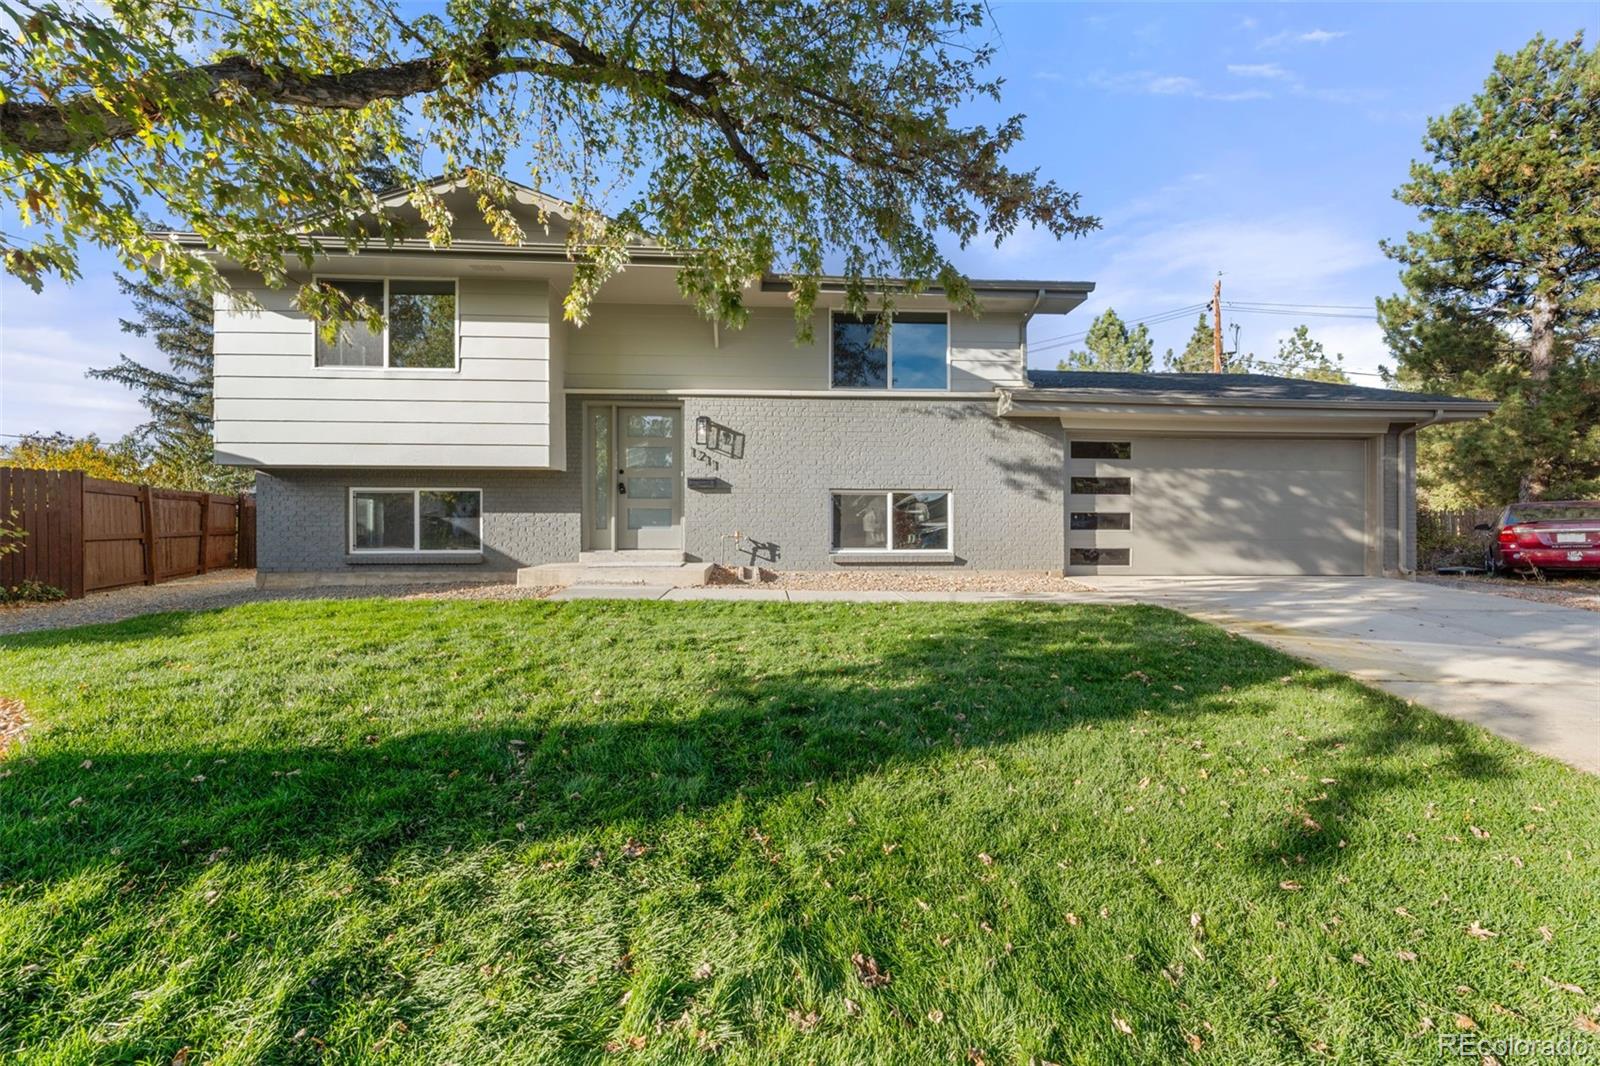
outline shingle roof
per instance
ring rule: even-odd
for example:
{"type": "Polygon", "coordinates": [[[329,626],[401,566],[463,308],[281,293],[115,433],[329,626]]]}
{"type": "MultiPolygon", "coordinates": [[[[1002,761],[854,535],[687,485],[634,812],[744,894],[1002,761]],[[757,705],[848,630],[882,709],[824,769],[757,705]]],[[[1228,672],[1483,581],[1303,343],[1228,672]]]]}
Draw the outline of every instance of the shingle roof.
{"type": "Polygon", "coordinates": [[[1254,374],[1170,373],[1150,373],[1028,370],[1030,385],[1039,389],[1068,390],[1090,399],[1097,394],[1147,394],[1155,401],[1163,398],[1244,401],[1300,401],[1312,403],[1412,403],[1428,405],[1485,405],[1482,400],[1254,374]]]}

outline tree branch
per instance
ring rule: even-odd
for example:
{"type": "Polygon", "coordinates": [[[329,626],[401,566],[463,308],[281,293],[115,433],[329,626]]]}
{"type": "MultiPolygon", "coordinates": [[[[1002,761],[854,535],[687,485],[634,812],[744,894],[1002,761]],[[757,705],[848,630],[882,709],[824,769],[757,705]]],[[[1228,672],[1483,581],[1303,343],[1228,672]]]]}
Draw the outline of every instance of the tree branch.
{"type": "MultiPolygon", "coordinates": [[[[488,41],[466,65],[469,79],[477,83],[519,73],[651,94],[682,112],[716,127],[736,160],[755,180],[769,181],[769,172],[744,143],[744,129],[718,97],[730,79],[724,70],[693,74],[676,69],[635,67],[615,61],[550,23],[524,25],[516,43],[547,44],[566,56],[567,62],[533,56],[507,56],[497,42],[488,41]]],[[[309,74],[261,64],[246,57],[232,57],[177,73],[177,78],[194,78],[200,90],[215,98],[227,92],[241,92],[262,102],[324,110],[356,110],[378,101],[438,91],[445,86],[449,64],[444,57],[432,56],[343,72],[309,74]]],[[[164,116],[157,105],[147,105],[142,121],[111,110],[91,93],[78,93],[56,102],[6,100],[0,103],[0,141],[21,152],[36,155],[72,155],[105,147],[134,136],[143,125],[159,125],[164,116]]]]}

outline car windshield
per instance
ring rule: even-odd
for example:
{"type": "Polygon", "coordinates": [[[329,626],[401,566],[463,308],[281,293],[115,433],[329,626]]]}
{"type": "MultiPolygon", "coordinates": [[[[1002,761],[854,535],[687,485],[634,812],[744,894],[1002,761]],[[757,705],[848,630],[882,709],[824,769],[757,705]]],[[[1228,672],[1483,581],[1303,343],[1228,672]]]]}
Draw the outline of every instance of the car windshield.
{"type": "Polygon", "coordinates": [[[1519,505],[1511,509],[1510,517],[1513,522],[1565,521],[1582,520],[1600,520],[1600,503],[1584,503],[1567,505],[1519,505]]]}

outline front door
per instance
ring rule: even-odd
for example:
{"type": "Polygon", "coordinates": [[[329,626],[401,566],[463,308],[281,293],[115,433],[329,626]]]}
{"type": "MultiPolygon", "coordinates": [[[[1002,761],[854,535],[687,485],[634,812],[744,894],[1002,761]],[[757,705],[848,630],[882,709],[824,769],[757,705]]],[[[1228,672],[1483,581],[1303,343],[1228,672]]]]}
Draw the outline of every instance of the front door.
{"type": "Polygon", "coordinates": [[[586,494],[589,514],[590,547],[600,550],[681,550],[683,545],[682,520],[681,411],[676,408],[596,405],[589,409],[589,434],[590,492],[586,494]]]}

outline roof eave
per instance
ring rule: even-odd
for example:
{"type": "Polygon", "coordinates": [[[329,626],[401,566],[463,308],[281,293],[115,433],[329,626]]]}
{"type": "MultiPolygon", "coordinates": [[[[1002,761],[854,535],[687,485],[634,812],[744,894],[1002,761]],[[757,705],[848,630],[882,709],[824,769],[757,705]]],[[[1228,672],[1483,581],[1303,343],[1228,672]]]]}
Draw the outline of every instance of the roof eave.
{"type": "Polygon", "coordinates": [[[1498,402],[1467,400],[1430,401],[1408,400],[1382,401],[1361,399],[1325,400],[1233,397],[1151,392],[1101,391],[1086,395],[1082,390],[1030,389],[1001,390],[1000,414],[1030,414],[1047,416],[1065,409],[1096,409],[1102,413],[1113,413],[1120,408],[1134,414],[1148,408],[1201,410],[1210,408],[1265,409],[1313,413],[1341,414],[1369,412],[1430,418],[1437,414],[1439,422],[1468,421],[1492,414],[1499,406],[1498,402]]]}

